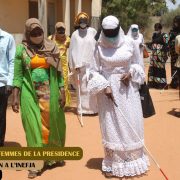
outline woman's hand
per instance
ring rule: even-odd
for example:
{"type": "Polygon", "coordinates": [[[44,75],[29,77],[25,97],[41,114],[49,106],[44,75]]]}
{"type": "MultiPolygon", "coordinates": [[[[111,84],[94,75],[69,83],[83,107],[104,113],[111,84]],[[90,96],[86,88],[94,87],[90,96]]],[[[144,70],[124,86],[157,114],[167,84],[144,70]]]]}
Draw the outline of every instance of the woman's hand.
{"type": "Polygon", "coordinates": [[[65,108],[64,107],[66,103],[65,91],[64,88],[61,87],[60,90],[60,94],[59,103],[61,107],[61,108],[65,108]]]}
{"type": "Polygon", "coordinates": [[[114,96],[113,98],[112,90],[110,86],[106,87],[106,89],[104,91],[106,96],[114,101],[114,96]]]}
{"type": "Polygon", "coordinates": [[[140,43],[139,47],[142,48],[146,46],[142,43],[140,43]]]}
{"type": "Polygon", "coordinates": [[[13,91],[13,96],[12,105],[12,109],[15,113],[19,113],[19,89],[18,88],[14,88],[13,91]]]}
{"type": "Polygon", "coordinates": [[[124,74],[123,74],[120,81],[122,81],[123,82],[125,86],[129,86],[129,82],[131,78],[131,74],[129,72],[124,74]]]}
{"type": "Polygon", "coordinates": [[[114,97],[112,93],[112,90],[110,86],[106,87],[106,89],[104,91],[106,96],[110,99],[111,99],[115,106],[118,107],[118,106],[115,101],[114,97]]]}

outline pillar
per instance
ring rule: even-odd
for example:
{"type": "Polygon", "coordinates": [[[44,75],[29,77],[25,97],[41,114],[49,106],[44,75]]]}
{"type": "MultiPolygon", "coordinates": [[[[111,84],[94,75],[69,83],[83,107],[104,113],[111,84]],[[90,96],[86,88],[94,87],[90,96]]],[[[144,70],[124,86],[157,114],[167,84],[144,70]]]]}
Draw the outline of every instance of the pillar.
{"type": "Polygon", "coordinates": [[[38,16],[41,23],[44,29],[44,33],[46,37],[47,35],[47,0],[38,0],[38,16]]]}

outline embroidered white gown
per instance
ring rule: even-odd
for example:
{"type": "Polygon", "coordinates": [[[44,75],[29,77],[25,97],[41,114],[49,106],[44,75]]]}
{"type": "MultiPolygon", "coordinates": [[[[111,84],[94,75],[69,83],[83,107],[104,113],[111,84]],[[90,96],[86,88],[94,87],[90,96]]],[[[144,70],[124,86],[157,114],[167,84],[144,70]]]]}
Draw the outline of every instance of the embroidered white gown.
{"type": "Polygon", "coordinates": [[[133,40],[125,36],[123,31],[121,28],[119,38],[114,44],[110,44],[104,37],[103,33],[101,33],[99,41],[95,51],[94,62],[91,69],[90,79],[88,85],[88,89],[90,93],[97,97],[99,111],[99,115],[102,138],[102,142],[104,146],[105,156],[102,163],[102,170],[106,172],[110,172],[114,175],[119,177],[140,175],[148,170],[149,161],[143,150],[143,145],[133,132],[126,120],[126,118],[143,142],[144,142],[144,137],[143,118],[139,92],[138,89],[140,84],[144,84],[145,74],[143,68],[139,65],[140,57],[139,51],[136,47],[133,40]],[[122,74],[130,71],[132,78],[127,88],[120,80],[122,74]],[[107,98],[103,91],[107,86],[111,87],[115,101],[118,107],[113,104],[112,100],[107,98]]]}
{"type": "MultiPolygon", "coordinates": [[[[90,96],[89,92],[87,90],[87,84],[89,76],[89,68],[91,63],[92,63],[95,46],[96,42],[94,38],[96,34],[96,30],[93,28],[89,27],[86,29],[79,29],[75,31],[72,35],[71,40],[69,51],[69,64],[70,68],[73,73],[74,79],[77,82],[77,74],[75,70],[76,68],[80,68],[80,75],[79,73],[80,81],[80,89],[81,99],[82,113],[85,114],[96,114],[97,112],[97,100],[95,96],[90,96]]],[[[80,98],[79,96],[77,83],[76,83],[76,87],[78,100],[77,105],[78,103],[78,107],[77,109],[79,115],[80,113],[80,98]]]]}

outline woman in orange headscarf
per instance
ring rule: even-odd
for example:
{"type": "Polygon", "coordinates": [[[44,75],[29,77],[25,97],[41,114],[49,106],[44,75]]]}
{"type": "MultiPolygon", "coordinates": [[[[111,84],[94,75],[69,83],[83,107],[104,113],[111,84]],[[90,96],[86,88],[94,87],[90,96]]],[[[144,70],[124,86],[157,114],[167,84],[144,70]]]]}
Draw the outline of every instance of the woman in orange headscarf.
{"type": "Polygon", "coordinates": [[[78,104],[77,113],[80,114],[84,114],[88,115],[97,114],[97,102],[95,97],[89,95],[89,93],[87,89],[87,84],[89,77],[89,70],[91,62],[92,62],[94,50],[96,43],[95,36],[97,32],[94,28],[89,27],[89,17],[86,13],[82,12],[82,13],[78,14],[75,20],[75,27],[78,29],[72,34],[71,39],[71,41],[69,53],[69,64],[71,72],[75,75],[76,79],[78,76],[80,80],[78,88],[77,86],[76,88],[78,93],[80,89],[80,93],[77,94],[78,100],[78,104]]]}

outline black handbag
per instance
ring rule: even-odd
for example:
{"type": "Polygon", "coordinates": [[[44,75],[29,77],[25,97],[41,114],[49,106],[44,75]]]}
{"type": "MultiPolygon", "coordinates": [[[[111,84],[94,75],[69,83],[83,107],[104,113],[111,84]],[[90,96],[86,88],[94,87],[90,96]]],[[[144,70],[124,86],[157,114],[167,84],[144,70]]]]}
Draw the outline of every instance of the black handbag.
{"type": "Polygon", "coordinates": [[[141,86],[139,90],[141,101],[142,109],[143,113],[143,117],[146,118],[153,116],[155,113],[155,111],[151,96],[150,97],[149,89],[146,83],[145,83],[142,85],[141,86]]]}

